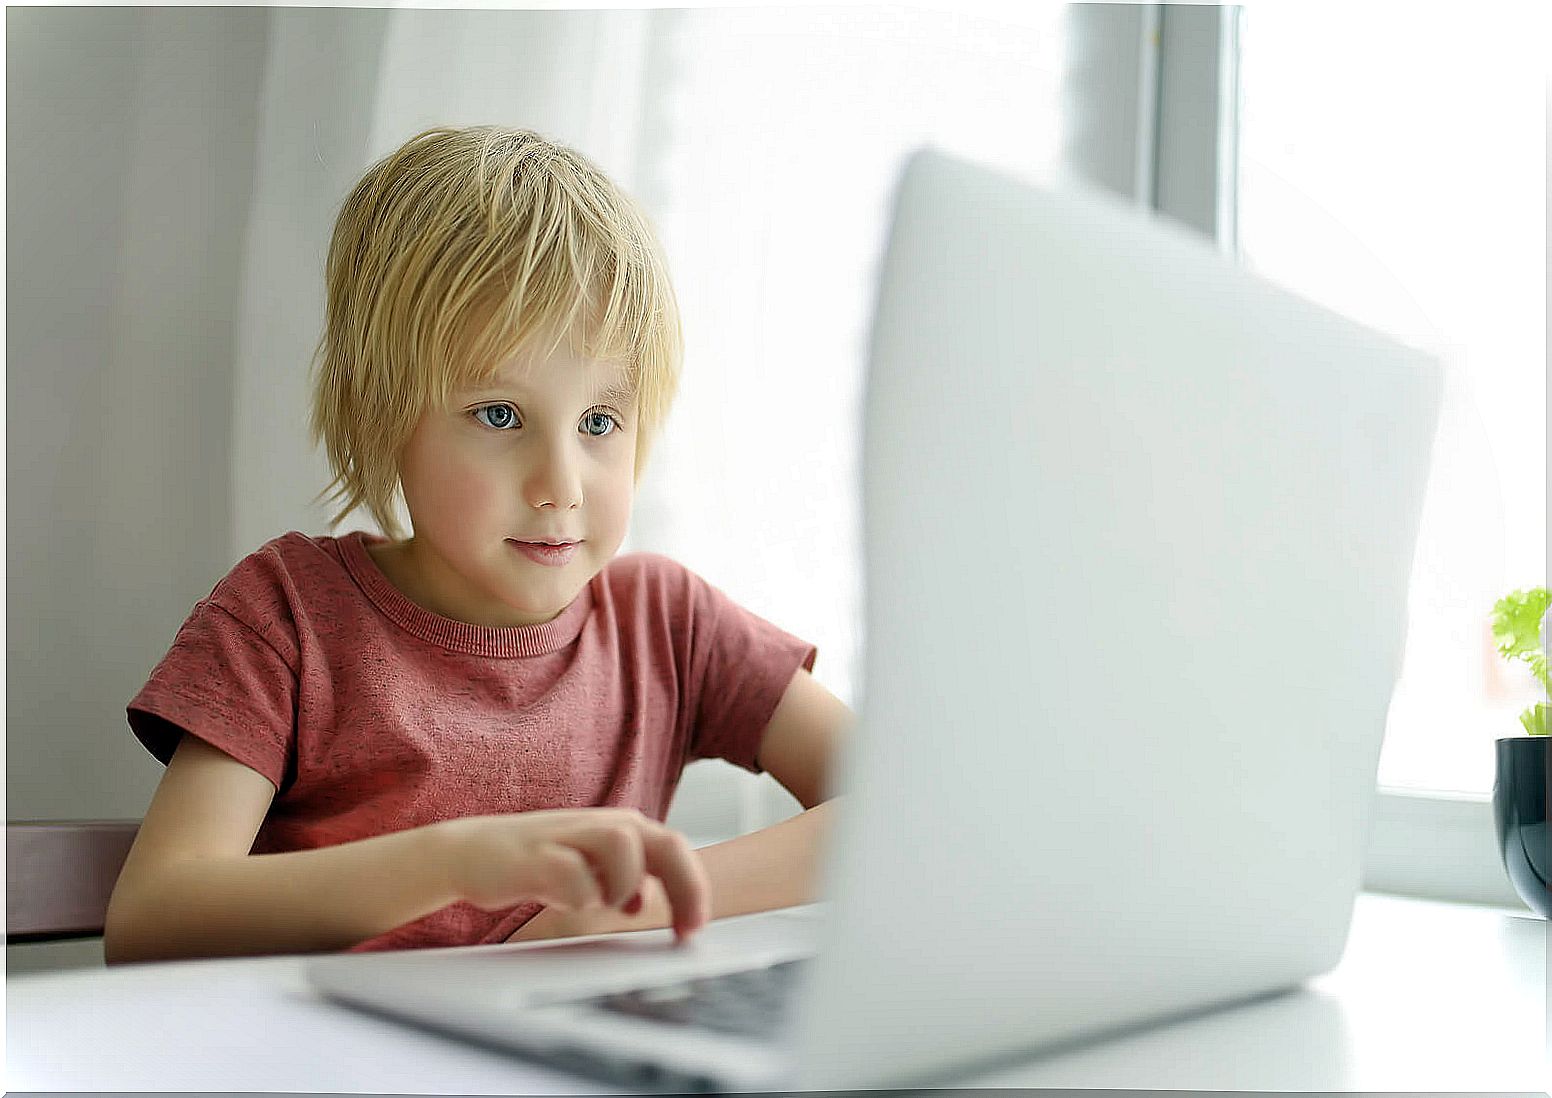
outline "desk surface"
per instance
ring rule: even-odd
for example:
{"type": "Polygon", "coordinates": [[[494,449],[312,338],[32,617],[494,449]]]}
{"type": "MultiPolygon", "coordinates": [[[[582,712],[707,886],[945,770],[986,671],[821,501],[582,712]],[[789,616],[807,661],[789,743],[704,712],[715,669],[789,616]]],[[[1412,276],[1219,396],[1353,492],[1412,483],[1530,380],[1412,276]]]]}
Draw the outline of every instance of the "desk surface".
{"type": "MultiPolygon", "coordinates": [[[[964,1080],[966,1086],[1198,1090],[1543,1092],[1549,1085],[1545,922],[1499,910],[1364,893],[1358,900],[1347,950],[1338,968],[1298,990],[964,1080]]],[[[20,977],[7,981],[7,1090],[146,1090],[505,1094],[598,1093],[595,1083],[330,1004],[307,988],[298,956],[153,964],[20,977]]]]}

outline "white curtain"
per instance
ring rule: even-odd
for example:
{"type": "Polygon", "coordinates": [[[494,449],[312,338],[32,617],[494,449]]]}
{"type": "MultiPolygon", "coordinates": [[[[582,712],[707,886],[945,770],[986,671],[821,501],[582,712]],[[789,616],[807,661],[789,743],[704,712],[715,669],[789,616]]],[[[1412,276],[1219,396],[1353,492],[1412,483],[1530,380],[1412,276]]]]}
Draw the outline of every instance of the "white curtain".
{"type": "MultiPolygon", "coordinates": [[[[288,528],[324,532],[325,513],[306,502],[328,479],[322,457],[307,447],[305,365],[321,325],[323,259],[334,209],[364,167],[428,124],[495,123],[529,127],[581,149],[643,201],[663,237],[682,306],[688,352],[681,395],[642,485],[625,551],[650,550],[676,557],[754,611],[819,647],[815,676],[855,709],[861,643],[860,506],[857,459],[871,282],[883,244],[889,189],[909,149],[927,142],[1017,170],[1039,172],[1059,162],[1063,8],[1030,3],[992,18],[900,7],[560,11],[277,9],[273,18],[241,315],[234,455],[234,558],[288,528]]],[[[798,808],[769,778],[754,780],[722,764],[698,764],[688,772],[671,820],[696,838],[709,839],[773,822],[798,808]]],[[[943,522],[974,523],[950,500],[933,501],[943,522]]],[[[342,528],[371,525],[361,514],[342,528]]]]}

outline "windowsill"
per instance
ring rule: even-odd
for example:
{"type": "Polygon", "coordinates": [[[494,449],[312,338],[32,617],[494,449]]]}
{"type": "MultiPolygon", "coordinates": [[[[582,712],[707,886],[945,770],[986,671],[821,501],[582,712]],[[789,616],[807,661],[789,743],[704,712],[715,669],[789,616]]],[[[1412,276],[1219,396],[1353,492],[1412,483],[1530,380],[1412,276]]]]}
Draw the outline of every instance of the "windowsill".
{"type": "Polygon", "coordinates": [[[1461,910],[1539,922],[1546,922],[1522,904],[1511,906],[1495,903],[1442,899],[1432,896],[1394,892],[1365,886],[1361,894],[1374,896],[1389,900],[1396,900],[1432,904],[1461,910]]]}
{"type": "Polygon", "coordinates": [[[1449,794],[1381,788],[1375,801],[1372,825],[1365,858],[1364,889],[1381,893],[1492,907],[1511,912],[1529,912],[1510,884],[1498,851],[1491,798],[1476,794],[1449,794]]]}

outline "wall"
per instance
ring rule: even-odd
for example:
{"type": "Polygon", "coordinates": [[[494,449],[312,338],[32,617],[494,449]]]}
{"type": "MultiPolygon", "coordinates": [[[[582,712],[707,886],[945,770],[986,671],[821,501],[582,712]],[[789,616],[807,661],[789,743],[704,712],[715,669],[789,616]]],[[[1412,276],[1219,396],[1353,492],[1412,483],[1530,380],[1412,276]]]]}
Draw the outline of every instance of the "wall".
{"type": "Polygon", "coordinates": [[[128,733],[122,709],[191,606],[228,567],[230,373],[239,254],[252,176],[255,112],[268,15],[252,9],[8,9],[8,585],[7,796],[10,818],[139,815],[159,770],[128,733]]]}
{"type": "MultiPolygon", "coordinates": [[[[141,815],[161,770],[128,733],[122,710],[190,608],[228,567],[230,372],[240,248],[249,197],[258,93],[269,15],[259,9],[11,8],[7,10],[8,314],[7,333],[7,818],[97,818],[141,815]]],[[[13,971],[28,954],[7,950],[13,971]]]]}

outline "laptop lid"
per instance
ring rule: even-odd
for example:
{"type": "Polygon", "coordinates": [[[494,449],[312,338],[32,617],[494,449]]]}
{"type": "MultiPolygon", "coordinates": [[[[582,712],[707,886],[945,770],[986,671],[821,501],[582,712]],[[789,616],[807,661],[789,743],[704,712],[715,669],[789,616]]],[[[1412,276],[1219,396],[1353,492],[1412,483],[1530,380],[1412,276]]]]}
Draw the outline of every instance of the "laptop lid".
{"type": "Polygon", "coordinates": [[[803,1087],[857,1087],[941,1076],[1005,1053],[1036,1051],[1133,1023],[1294,984],[1331,967],[1344,949],[1388,706],[1401,664],[1409,578],[1442,376],[1433,360],[1248,274],[1193,235],[1096,194],[1045,189],[928,149],[911,158],[898,187],[874,314],[864,428],[865,659],[858,728],[842,769],[848,798],[825,877],[834,915],[795,1022],[796,1082],[803,1087]]]}

